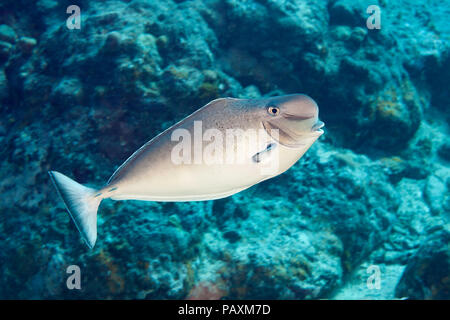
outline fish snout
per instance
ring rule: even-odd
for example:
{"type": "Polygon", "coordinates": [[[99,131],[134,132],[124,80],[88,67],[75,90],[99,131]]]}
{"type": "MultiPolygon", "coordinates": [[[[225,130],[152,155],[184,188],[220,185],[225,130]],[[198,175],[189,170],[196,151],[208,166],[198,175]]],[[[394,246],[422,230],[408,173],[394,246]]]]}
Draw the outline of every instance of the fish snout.
{"type": "Polygon", "coordinates": [[[314,100],[308,96],[303,94],[296,94],[287,96],[284,101],[281,102],[281,106],[282,114],[285,118],[293,120],[300,120],[317,119],[318,117],[319,110],[318,106],[314,100]]]}
{"type": "Polygon", "coordinates": [[[312,126],[311,131],[313,132],[317,132],[322,134],[323,132],[322,128],[324,127],[325,123],[322,121],[319,120],[312,126]]]}

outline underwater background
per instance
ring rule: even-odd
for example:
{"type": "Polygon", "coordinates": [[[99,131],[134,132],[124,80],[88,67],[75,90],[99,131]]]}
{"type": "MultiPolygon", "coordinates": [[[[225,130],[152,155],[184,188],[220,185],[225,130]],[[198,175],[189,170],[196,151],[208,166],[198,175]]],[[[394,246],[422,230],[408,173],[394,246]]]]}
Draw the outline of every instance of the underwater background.
{"type": "Polygon", "coordinates": [[[2,0],[0,4],[0,276],[0,298],[5,299],[396,299],[450,299],[450,143],[449,139],[450,73],[450,1],[272,0],[160,0],[106,1],[2,0]],[[321,119],[326,123],[325,132],[301,160],[285,173],[226,199],[202,202],[168,203],[106,200],[100,205],[98,219],[99,238],[93,250],[87,249],[48,177],[47,170],[57,170],[82,183],[101,187],[119,165],[149,139],[217,97],[257,98],[290,93],[306,93],[318,102],[321,119]],[[79,265],[81,272],[81,290],[69,290],[66,285],[69,265],[79,265]],[[381,10],[381,29],[367,29],[368,5],[378,5],[381,10]],[[81,7],[80,29],[70,29],[66,9],[72,4],[81,7]]]}

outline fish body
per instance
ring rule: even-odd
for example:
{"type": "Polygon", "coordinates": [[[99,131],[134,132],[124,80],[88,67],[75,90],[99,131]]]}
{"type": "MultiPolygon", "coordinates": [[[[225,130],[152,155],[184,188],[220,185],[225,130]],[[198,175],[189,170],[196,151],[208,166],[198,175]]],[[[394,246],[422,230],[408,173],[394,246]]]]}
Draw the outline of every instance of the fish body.
{"type": "Polygon", "coordinates": [[[245,99],[223,98],[214,100],[155,137],[140,148],[119,167],[102,189],[92,189],[81,185],[60,173],[55,171],[49,173],[71,216],[89,247],[93,247],[96,240],[96,218],[98,206],[103,199],[158,201],[198,201],[218,199],[229,196],[282,173],[291,167],[323,133],[321,129],[323,123],[318,118],[318,108],[316,103],[306,95],[297,94],[261,99],[245,99]]]}

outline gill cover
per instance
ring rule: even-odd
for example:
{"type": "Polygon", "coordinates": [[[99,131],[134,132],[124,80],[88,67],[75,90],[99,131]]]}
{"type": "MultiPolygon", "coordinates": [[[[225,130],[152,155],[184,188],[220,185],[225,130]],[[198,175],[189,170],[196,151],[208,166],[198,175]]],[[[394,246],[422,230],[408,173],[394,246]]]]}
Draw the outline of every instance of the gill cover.
{"type": "Polygon", "coordinates": [[[301,136],[296,133],[285,126],[282,126],[279,122],[283,120],[280,117],[280,119],[268,121],[263,121],[263,125],[267,133],[276,141],[282,145],[289,147],[299,147],[303,145],[301,141],[301,136]]]}

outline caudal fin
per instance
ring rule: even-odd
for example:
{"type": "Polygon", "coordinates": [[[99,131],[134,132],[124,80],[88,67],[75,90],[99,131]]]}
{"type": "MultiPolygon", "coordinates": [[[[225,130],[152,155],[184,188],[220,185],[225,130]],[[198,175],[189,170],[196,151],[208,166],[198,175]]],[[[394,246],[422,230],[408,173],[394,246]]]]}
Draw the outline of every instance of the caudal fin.
{"type": "Polygon", "coordinates": [[[97,236],[97,212],[99,204],[102,200],[102,196],[96,196],[97,192],[95,189],[89,188],[82,185],[62,174],[55,171],[49,171],[50,176],[71,217],[89,248],[93,248],[95,244],[97,236]]]}

